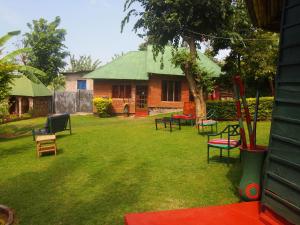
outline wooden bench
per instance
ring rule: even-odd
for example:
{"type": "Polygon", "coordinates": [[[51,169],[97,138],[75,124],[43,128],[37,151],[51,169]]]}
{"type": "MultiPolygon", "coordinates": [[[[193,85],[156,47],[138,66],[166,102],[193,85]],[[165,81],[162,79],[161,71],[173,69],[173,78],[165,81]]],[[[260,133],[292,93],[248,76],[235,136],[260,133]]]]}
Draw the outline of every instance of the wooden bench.
{"type": "Polygon", "coordinates": [[[36,136],[35,141],[36,141],[36,145],[37,157],[39,157],[42,153],[47,152],[54,152],[55,156],[57,152],[56,137],[55,135],[38,135],[40,136],[36,136]]]}

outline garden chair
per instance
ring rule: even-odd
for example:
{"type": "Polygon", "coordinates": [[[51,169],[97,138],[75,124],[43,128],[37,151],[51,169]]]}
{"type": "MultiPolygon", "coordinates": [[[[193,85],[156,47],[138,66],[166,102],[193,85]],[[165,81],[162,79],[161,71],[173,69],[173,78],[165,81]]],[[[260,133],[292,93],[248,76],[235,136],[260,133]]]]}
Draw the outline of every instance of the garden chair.
{"type": "Polygon", "coordinates": [[[215,133],[217,133],[217,125],[218,125],[217,121],[212,118],[215,118],[215,111],[213,110],[209,110],[205,119],[203,118],[197,118],[197,122],[198,132],[199,134],[204,132],[204,128],[209,127],[211,128],[211,133],[213,133],[214,132],[214,128],[215,126],[215,133]],[[202,128],[202,132],[200,132],[200,127],[202,128]]]}
{"type": "Polygon", "coordinates": [[[207,156],[207,161],[209,164],[210,156],[210,148],[216,148],[220,150],[220,159],[222,156],[222,152],[223,150],[227,150],[228,154],[227,161],[227,165],[229,164],[230,150],[236,148],[241,145],[239,125],[237,124],[233,124],[235,125],[227,125],[221,132],[214,134],[208,134],[207,156]],[[219,136],[219,138],[213,139],[210,138],[212,137],[216,137],[219,136]],[[235,138],[238,137],[238,139],[235,138]]]}
{"type": "Polygon", "coordinates": [[[35,140],[35,136],[38,135],[43,135],[54,134],[58,132],[69,130],[70,134],[72,134],[71,127],[71,125],[70,114],[59,114],[61,115],[56,115],[48,116],[45,126],[41,129],[33,129],[32,132],[33,136],[33,140],[35,140]]]}

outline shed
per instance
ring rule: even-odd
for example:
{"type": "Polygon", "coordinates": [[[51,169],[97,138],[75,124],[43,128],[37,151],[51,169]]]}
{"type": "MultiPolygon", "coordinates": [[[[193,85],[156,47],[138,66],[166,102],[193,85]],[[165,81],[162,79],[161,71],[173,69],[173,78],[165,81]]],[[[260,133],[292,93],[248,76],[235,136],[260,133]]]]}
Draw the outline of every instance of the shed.
{"type": "Polygon", "coordinates": [[[9,102],[10,106],[9,111],[10,114],[16,114],[20,116],[25,113],[31,112],[35,116],[43,116],[49,114],[51,111],[52,94],[50,90],[41,82],[36,78],[35,82],[29,79],[23,75],[16,75],[11,84],[11,89],[10,93],[9,102]]]}

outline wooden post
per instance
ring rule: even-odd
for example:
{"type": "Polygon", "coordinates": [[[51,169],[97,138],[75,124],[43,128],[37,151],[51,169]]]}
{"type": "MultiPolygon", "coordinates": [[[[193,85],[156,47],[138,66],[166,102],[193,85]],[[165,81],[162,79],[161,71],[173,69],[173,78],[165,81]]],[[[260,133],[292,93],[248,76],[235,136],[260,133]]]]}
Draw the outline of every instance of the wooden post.
{"type": "Polygon", "coordinates": [[[22,97],[18,97],[17,99],[18,103],[18,116],[21,117],[22,113],[22,97]]]}

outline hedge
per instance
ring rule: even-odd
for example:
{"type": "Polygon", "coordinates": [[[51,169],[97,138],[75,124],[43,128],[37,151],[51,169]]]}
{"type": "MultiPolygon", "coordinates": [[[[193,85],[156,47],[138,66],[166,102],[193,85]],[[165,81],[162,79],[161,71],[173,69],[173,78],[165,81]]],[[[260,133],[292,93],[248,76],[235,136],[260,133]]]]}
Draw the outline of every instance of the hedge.
{"type": "MultiPolygon", "coordinates": [[[[207,101],[207,110],[212,110],[216,113],[214,113],[215,119],[222,120],[236,120],[236,110],[235,101],[233,100],[222,100],[218,101],[207,101]]],[[[259,103],[258,120],[270,120],[272,116],[273,100],[275,99],[272,97],[261,97],[259,103]]],[[[247,101],[249,108],[250,113],[253,119],[253,117],[255,109],[255,105],[256,99],[254,98],[247,98],[247,101]]]]}
{"type": "Polygon", "coordinates": [[[112,114],[112,99],[108,98],[95,98],[94,97],[93,102],[96,108],[97,112],[100,118],[101,117],[110,117],[112,114]]]}

